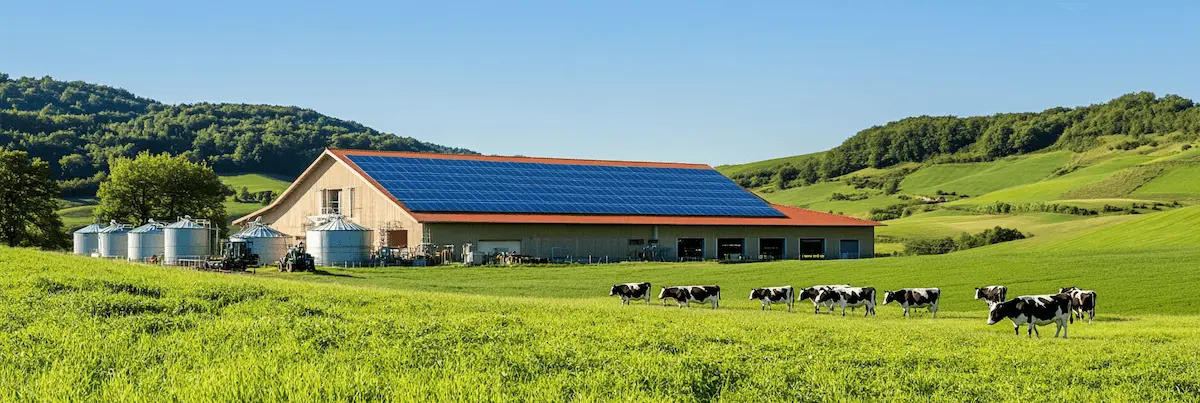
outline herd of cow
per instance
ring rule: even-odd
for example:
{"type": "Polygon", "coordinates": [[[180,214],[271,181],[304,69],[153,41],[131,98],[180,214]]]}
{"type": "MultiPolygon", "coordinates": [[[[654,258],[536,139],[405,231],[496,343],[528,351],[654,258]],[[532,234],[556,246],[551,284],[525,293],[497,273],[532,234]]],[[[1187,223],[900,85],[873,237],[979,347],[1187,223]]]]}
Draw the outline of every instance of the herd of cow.
{"type": "MultiPolygon", "coordinates": [[[[1096,292],[1075,287],[1061,288],[1057,294],[1016,297],[1006,301],[1008,289],[1004,286],[988,286],[975,289],[975,299],[985,301],[989,307],[988,325],[993,325],[1005,319],[1012,321],[1017,336],[1022,325],[1027,325],[1029,337],[1039,333],[1037,327],[1053,323],[1057,326],[1055,336],[1067,337],[1066,327],[1078,317],[1081,321],[1086,313],[1090,324],[1095,315],[1096,292]]],[[[841,308],[842,316],[846,315],[846,309],[864,308],[864,316],[875,315],[876,291],[874,287],[852,287],[847,284],[833,285],[817,285],[801,289],[797,296],[792,286],[759,288],[750,290],[750,300],[760,300],[763,310],[771,309],[773,304],[786,304],[790,313],[796,300],[812,300],[815,314],[824,306],[832,313],[837,306],[841,308]]],[[[926,308],[936,318],[941,292],[940,288],[906,288],[893,291],[884,291],[884,305],[896,302],[908,317],[911,308],[926,308]]],[[[716,310],[721,298],[721,288],[716,285],[699,285],[695,286],[663,286],[658,297],[666,305],[668,299],[673,299],[680,308],[694,303],[709,304],[716,310]]],[[[610,296],[620,296],[623,305],[628,305],[631,300],[643,299],[650,304],[652,288],[650,282],[617,284],[611,287],[610,296]]]]}

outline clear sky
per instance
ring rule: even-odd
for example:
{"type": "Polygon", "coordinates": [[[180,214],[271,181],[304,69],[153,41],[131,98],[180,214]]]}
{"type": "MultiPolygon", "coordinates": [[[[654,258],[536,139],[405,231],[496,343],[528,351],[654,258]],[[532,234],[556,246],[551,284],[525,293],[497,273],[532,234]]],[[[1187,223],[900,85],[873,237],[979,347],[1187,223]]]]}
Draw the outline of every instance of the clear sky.
{"type": "Polygon", "coordinates": [[[76,2],[0,0],[0,71],[15,76],[44,76],[117,86],[166,103],[233,102],[297,105],[390,132],[491,154],[672,161],[727,164],[820,151],[836,145],[863,128],[914,115],[974,115],[1103,102],[1126,92],[1146,90],[1200,99],[1200,6],[1195,2],[1004,1],[897,1],[875,2],[809,1],[375,1],[214,1],[76,2]]]}

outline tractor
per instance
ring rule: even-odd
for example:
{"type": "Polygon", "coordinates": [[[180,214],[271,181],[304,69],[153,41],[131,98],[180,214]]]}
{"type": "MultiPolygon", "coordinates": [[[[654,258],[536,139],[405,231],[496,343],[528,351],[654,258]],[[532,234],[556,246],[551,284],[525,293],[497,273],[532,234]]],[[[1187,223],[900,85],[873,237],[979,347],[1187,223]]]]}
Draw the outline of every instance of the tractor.
{"type": "Polygon", "coordinates": [[[220,270],[234,270],[245,271],[247,268],[259,266],[259,256],[252,251],[248,243],[244,242],[229,242],[224,245],[223,256],[218,260],[212,262],[211,267],[220,270]]]}
{"type": "Polygon", "coordinates": [[[304,244],[302,243],[290,248],[285,256],[277,262],[277,266],[280,271],[285,271],[289,272],[298,271],[310,271],[315,268],[314,259],[311,255],[307,253],[304,244]]]}

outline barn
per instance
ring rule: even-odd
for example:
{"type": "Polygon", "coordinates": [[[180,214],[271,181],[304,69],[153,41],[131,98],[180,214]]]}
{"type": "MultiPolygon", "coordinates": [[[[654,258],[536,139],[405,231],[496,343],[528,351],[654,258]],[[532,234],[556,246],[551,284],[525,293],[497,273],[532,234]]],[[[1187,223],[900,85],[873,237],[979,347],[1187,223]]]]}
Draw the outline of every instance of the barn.
{"type": "Polygon", "coordinates": [[[841,259],[871,257],[874,253],[874,228],[877,222],[768,203],[706,165],[671,163],[440,154],[327,149],[271,204],[234,222],[241,225],[258,218],[298,241],[303,239],[306,231],[338,215],[371,230],[370,247],[391,246],[415,251],[472,245],[474,249],[485,253],[506,252],[558,261],[588,260],[813,259],[841,259]]]}

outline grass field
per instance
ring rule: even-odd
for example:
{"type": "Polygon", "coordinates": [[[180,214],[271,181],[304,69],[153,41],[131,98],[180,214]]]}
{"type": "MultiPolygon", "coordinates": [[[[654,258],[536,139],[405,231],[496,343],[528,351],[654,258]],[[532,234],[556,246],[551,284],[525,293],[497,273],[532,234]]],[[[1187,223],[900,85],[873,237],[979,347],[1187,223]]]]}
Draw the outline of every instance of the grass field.
{"type": "Polygon", "coordinates": [[[901,190],[908,193],[931,195],[939,190],[974,196],[1010,187],[1037,182],[1048,177],[1057,169],[1063,166],[1070,159],[1070,154],[1067,150],[1049,153],[1018,157],[982,163],[944,164],[928,166],[907,176],[900,186],[901,190]]]}
{"type": "Polygon", "coordinates": [[[0,400],[198,401],[462,400],[483,401],[864,401],[868,400],[967,401],[1190,401],[1200,394],[1200,301],[1193,294],[1200,277],[1194,263],[1200,258],[1200,206],[1133,218],[1090,231],[1085,238],[1063,233],[940,256],[837,261],[793,261],[757,264],[624,264],[556,267],[327,269],[320,274],[260,272],[256,275],[227,275],[104,261],[28,250],[0,248],[0,400]],[[831,282],[871,285],[883,290],[904,286],[939,286],[945,291],[939,319],[924,313],[903,320],[897,307],[880,306],[876,317],[813,315],[805,301],[794,312],[764,311],[746,298],[749,287],[831,282]],[[984,304],[971,299],[973,286],[1007,284],[1011,295],[1046,293],[1062,285],[1079,285],[1099,292],[1097,322],[1069,326],[1069,340],[1052,339],[1053,327],[1046,327],[1040,340],[1014,336],[1008,323],[986,326],[984,304]],[[646,280],[656,284],[718,283],[724,290],[721,310],[637,305],[623,307],[606,293],[612,283],[646,280]]]}

